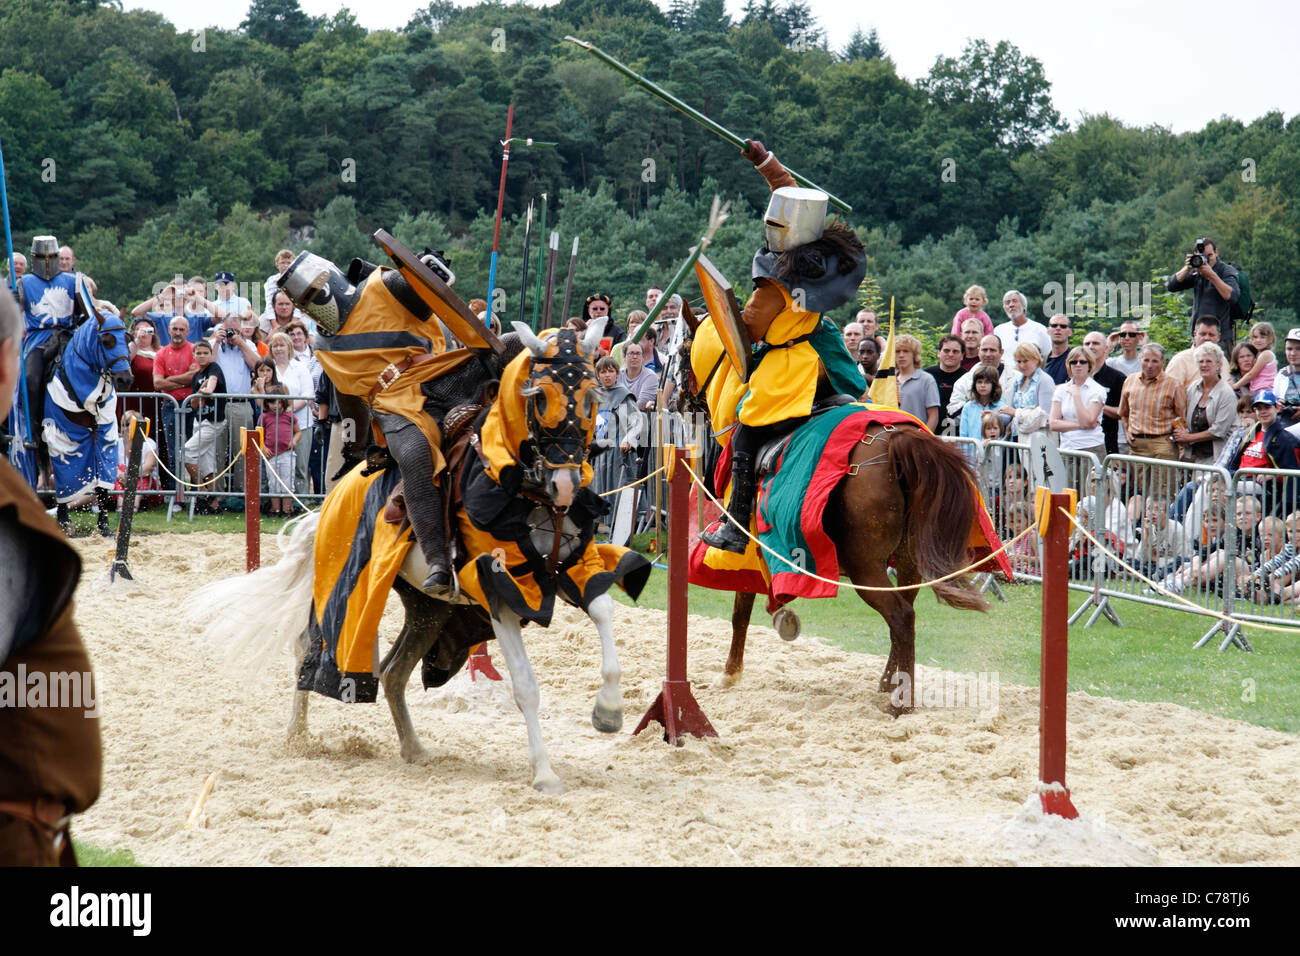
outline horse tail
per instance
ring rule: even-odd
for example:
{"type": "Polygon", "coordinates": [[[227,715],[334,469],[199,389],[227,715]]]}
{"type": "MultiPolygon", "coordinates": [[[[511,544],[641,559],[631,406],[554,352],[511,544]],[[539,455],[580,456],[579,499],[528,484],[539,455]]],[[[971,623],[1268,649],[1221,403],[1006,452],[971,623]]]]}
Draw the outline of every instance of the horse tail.
{"type": "MultiPolygon", "coordinates": [[[[967,565],[970,528],[976,519],[976,502],[974,477],[966,458],[958,448],[920,429],[898,429],[888,442],[890,466],[900,478],[907,504],[907,537],[913,544],[915,561],[923,580],[938,580],[967,565]]],[[[988,605],[982,594],[963,586],[959,578],[932,584],[937,599],[955,608],[987,611],[988,605]]]]}
{"type": "Polygon", "coordinates": [[[281,652],[294,652],[299,636],[307,629],[313,594],[314,546],[320,513],[313,510],[287,523],[276,537],[283,556],[279,561],[250,573],[210,583],[195,590],[191,604],[196,610],[190,619],[204,643],[220,651],[228,665],[245,674],[264,668],[281,652]]]}

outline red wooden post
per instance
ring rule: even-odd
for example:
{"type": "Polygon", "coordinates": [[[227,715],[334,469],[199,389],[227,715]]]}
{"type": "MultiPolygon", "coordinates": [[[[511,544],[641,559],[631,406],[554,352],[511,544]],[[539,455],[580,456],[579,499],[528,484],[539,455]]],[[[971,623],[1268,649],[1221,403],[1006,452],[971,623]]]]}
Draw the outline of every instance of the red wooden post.
{"type": "Polygon", "coordinates": [[[246,570],[251,573],[260,567],[260,455],[258,450],[263,447],[263,430],[259,427],[254,429],[241,428],[241,443],[244,459],[245,518],[246,532],[246,570]]]}
{"type": "Polygon", "coordinates": [[[501,681],[502,677],[494,666],[486,643],[481,643],[474,646],[471,650],[467,665],[471,681],[475,680],[480,675],[489,680],[496,681],[501,681]]]}
{"type": "Polygon", "coordinates": [[[684,466],[691,458],[690,449],[667,447],[665,451],[669,479],[668,586],[668,623],[667,676],[661,692],[633,732],[637,734],[653,720],[665,727],[664,740],[676,746],[682,745],[685,733],[700,737],[717,735],[693,696],[687,676],[687,582],[690,539],[690,474],[684,466]]]}
{"type": "Polygon", "coordinates": [[[1065,787],[1067,666],[1068,660],[1068,574],[1070,522],[1060,511],[1073,512],[1072,496],[1068,494],[1049,494],[1041,488],[1039,494],[1047,495],[1049,513],[1043,541],[1043,558],[1040,687],[1040,765],[1039,780],[1045,787],[1039,791],[1043,812],[1071,819],[1079,816],[1065,787]],[[1062,788],[1048,790],[1052,784],[1062,788]]]}

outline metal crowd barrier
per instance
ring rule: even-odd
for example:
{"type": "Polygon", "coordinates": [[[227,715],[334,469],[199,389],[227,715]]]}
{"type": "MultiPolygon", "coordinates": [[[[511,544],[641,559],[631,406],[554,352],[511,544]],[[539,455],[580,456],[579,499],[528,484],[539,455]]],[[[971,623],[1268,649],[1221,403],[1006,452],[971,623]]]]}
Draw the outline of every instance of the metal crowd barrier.
{"type": "MultiPolygon", "coordinates": [[[[1092,453],[1062,451],[1067,467],[1067,484],[1080,494],[1075,519],[1142,578],[1105,555],[1076,530],[1071,539],[1069,586],[1091,595],[1071,616],[1071,625],[1091,611],[1086,627],[1103,615],[1116,626],[1123,626],[1110,600],[1116,598],[1180,610],[1188,607],[1147,583],[1142,576],[1196,605],[1232,618],[1299,626],[1300,556],[1288,565],[1286,552],[1274,562],[1285,575],[1253,575],[1287,546],[1294,532],[1293,550],[1300,549],[1300,471],[1241,469],[1232,475],[1220,467],[1116,455],[1099,462],[1092,453]]],[[[1032,522],[1033,494],[1029,487],[1028,446],[1011,442],[945,438],[962,447],[973,462],[989,513],[1000,535],[1010,538],[1032,522]]],[[[1008,554],[1018,577],[1041,581],[1041,555],[1036,533],[1031,533],[1008,554]]],[[[1220,650],[1232,643],[1250,649],[1238,623],[1216,621],[1194,646],[1201,647],[1217,634],[1223,634],[1220,650]]]]}
{"type": "MultiPolygon", "coordinates": [[[[194,402],[199,398],[219,399],[248,402],[246,417],[242,411],[232,420],[227,411],[217,441],[217,474],[230,464],[232,450],[238,455],[239,427],[255,427],[256,420],[251,403],[253,399],[265,399],[265,395],[218,393],[208,396],[189,396],[181,403],[167,393],[146,392],[117,392],[120,414],[133,409],[152,423],[149,435],[157,444],[161,466],[157,473],[161,489],[139,492],[144,497],[161,496],[170,504],[176,491],[176,483],[168,471],[185,481],[189,481],[185,468],[184,444],[194,432],[194,402]]],[[[243,468],[238,464],[218,480],[214,492],[183,488],[185,497],[189,502],[205,498],[244,498],[243,468]]],[[[308,488],[300,488],[295,473],[294,494],[305,503],[321,501],[324,497],[324,490],[311,491],[310,444],[314,429],[305,432],[300,440],[308,442],[308,488]]],[[[274,479],[269,477],[264,462],[261,469],[263,479],[262,496],[289,497],[274,479]]],[[[280,396],[315,404],[315,395],[280,396]]],[[[116,489],[110,493],[120,499],[124,491],[116,489]]]]}

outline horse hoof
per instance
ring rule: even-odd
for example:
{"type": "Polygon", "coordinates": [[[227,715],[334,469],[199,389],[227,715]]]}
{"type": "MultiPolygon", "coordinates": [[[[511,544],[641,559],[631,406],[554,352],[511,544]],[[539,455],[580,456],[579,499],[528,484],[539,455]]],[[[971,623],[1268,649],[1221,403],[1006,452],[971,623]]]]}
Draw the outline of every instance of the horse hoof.
{"type": "Polygon", "coordinates": [[[913,712],[914,708],[910,706],[903,707],[895,705],[891,698],[877,703],[878,709],[883,713],[889,716],[896,718],[913,712]]]}
{"type": "Polygon", "coordinates": [[[412,747],[406,747],[402,748],[401,753],[402,760],[408,764],[419,765],[423,765],[429,763],[432,758],[430,753],[421,745],[418,744],[412,747]]]}
{"type": "Polygon", "coordinates": [[[532,785],[534,789],[549,796],[557,796],[562,795],[566,789],[558,777],[552,776],[551,777],[535,779],[532,785]]]}
{"type": "Polygon", "coordinates": [[[793,641],[801,634],[801,623],[798,615],[785,606],[776,611],[772,618],[772,625],[782,639],[788,642],[793,641]]]}
{"type": "Polygon", "coordinates": [[[593,709],[591,720],[594,728],[601,733],[615,733],[621,730],[623,723],[623,714],[621,709],[615,710],[603,708],[598,702],[593,709]]]}
{"type": "Polygon", "coordinates": [[[743,668],[733,673],[725,673],[719,678],[719,685],[723,688],[729,688],[736,685],[740,682],[743,672],[743,668]]]}

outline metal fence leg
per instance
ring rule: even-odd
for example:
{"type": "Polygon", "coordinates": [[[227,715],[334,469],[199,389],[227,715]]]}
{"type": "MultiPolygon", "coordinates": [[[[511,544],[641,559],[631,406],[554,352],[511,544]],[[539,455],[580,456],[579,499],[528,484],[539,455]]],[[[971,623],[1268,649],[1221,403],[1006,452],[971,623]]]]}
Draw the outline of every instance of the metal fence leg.
{"type": "Polygon", "coordinates": [[[1210,643],[1210,639],[1220,631],[1227,631],[1227,625],[1220,620],[1216,620],[1213,627],[1208,631],[1201,635],[1201,639],[1192,645],[1192,650],[1199,650],[1210,643]]]}
{"type": "Polygon", "coordinates": [[[1009,600],[996,579],[995,573],[987,572],[983,572],[976,576],[976,581],[978,584],[978,591],[981,593],[986,593],[990,591],[1003,603],[1007,603],[1009,600]]]}
{"type": "Polygon", "coordinates": [[[1113,625],[1121,627],[1123,626],[1116,612],[1111,604],[1109,596],[1103,596],[1097,603],[1096,607],[1084,627],[1089,627],[1096,622],[1099,617],[1104,615],[1113,625]]]}

